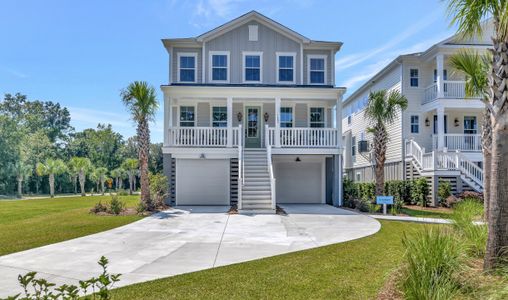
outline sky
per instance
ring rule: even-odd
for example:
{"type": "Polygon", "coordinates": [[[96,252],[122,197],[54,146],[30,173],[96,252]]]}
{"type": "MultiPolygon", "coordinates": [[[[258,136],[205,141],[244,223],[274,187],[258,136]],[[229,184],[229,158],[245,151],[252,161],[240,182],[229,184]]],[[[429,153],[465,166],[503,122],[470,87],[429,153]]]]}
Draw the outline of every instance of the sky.
{"type": "Polygon", "coordinates": [[[455,29],[449,26],[450,20],[446,14],[446,3],[439,0],[385,0],[381,1],[363,0],[259,0],[255,1],[237,0],[204,0],[188,1],[166,0],[32,0],[0,0],[0,93],[25,94],[32,100],[55,101],[70,109],[71,123],[77,130],[96,127],[98,123],[109,123],[126,138],[135,134],[135,127],[120,99],[120,91],[132,81],[145,80],[157,89],[160,107],[151,129],[153,142],[161,142],[163,138],[162,94],[159,85],[168,83],[168,55],[161,42],[161,38],[193,37],[216,27],[251,10],[256,10],[311,39],[343,42],[343,47],[335,56],[337,86],[345,86],[350,94],[400,54],[422,51],[453,34],[455,29]]]}

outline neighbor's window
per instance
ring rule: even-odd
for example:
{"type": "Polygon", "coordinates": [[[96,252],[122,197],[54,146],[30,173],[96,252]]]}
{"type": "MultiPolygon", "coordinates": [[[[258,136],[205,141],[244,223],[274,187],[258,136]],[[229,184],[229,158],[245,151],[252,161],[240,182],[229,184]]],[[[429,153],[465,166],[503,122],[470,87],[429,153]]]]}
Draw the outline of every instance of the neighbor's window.
{"type": "Polygon", "coordinates": [[[413,87],[418,87],[419,85],[419,70],[417,69],[410,69],[410,86],[413,87]]]}
{"type": "Polygon", "coordinates": [[[180,107],[180,126],[183,127],[194,127],[195,119],[195,108],[192,106],[184,106],[180,107]]]}
{"type": "Polygon", "coordinates": [[[280,127],[283,128],[288,128],[293,127],[293,111],[292,107],[281,107],[280,110],[280,127]]]}
{"type": "Polygon", "coordinates": [[[477,134],[477,121],[476,116],[464,116],[464,134],[477,134]]]}
{"type": "Polygon", "coordinates": [[[347,118],[347,121],[348,125],[351,125],[352,121],[352,117],[350,114],[347,118]]]}
{"type": "Polygon", "coordinates": [[[310,83],[313,84],[324,84],[325,82],[325,59],[323,58],[310,58],[309,61],[309,69],[310,83]]]}
{"type": "Polygon", "coordinates": [[[215,127],[227,127],[227,107],[221,106],[219,107],[213,107],[212,112],[212,126],[215,127]]]}
{"type": "Polygon", "coordinates": [[[351,140],[351,154],[354,158],[356,155],[356,137],[353,136],[351,140]]]}
{"type": "Polygon", "coordinates": [[[322,107],[311,107],[310,110],[310,127],[319,128],[325,127],[324,108],[322,107]]]}
{"type": "Polygon", "coordinates": [[[411,133],[419,133],[419,116],[417,115],[413,115],[410,117],[410,121],[411,133]]]}
{"type": "MultiPolygon", "coordinates": [[[[447,71],[445,68],[443,71],[443,78],[442,78],[443,80],[447,80],[447,71]]],[[[433,82],[436,83],[437,81],[437,69],[434,69],[434,78],[433,82]]]]}
{"type": "Polygon", "coordinates": [[[196,55],[180,55],[179,58],[179,81],[182,82],[195,82],[196,80],[196,55]]]}
{"type": "Polygon", "coordinates": [[[245,69],[244,72],[244,81],[251,82],[260,82],[261,80],[261,56],[259,55],[245,55],[244,60],[245,69]]]}
{"type": "Polygon", "coordinates": [[[288,55],[282,55],[278,56],[278,81],[281,82],[293,82],[294,80],[294,56],[288,55]]]}
{"type": "Polygon", "coordinates": [[[216,55],[212,55],[212,81],[227,81],[228,79],[228,56],[225,54],[218,54],[216,55]]]}

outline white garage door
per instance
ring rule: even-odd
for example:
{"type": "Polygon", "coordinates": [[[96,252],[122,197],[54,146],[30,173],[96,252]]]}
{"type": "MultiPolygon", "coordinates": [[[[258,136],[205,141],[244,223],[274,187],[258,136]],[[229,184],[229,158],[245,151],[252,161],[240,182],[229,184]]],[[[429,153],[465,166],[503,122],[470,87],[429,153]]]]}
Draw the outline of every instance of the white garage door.
{"type": "Polygon", "coordinates": [[[177,159],[176,164],[176,205],[229,205],[229,185],[230,167],[229,160],[221,160],[183,159],[177,159]]]}
{"type": "Polygon", "coordinates": [[[323,164],[319,162],[279,162],[275,164],[276,188],[276,203],[324,203],[323,198],[322,171],[323,164]]]}

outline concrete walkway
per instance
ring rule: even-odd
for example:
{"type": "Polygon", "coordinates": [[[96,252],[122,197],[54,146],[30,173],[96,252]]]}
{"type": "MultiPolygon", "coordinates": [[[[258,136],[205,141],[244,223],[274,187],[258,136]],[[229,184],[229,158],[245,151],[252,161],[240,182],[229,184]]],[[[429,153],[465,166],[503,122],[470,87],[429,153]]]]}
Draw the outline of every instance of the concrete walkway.
{"type": "Polygon", "coordinates": [[[376,214],[369,214],[368,216],[376,219],[385,220],[397,221],[412,222],[422,223],[435,224],[452,224],[452,221],[448,219],[436,218],[417,217],[405,216],[382,215],[376,214]]]}
{"type": "Polygon", "coordinates": [[[110,260],[109,270],[113,273],[123,273],[119,286],[185,273],[272,256],[360,238],[376,233],[381,228],[379,222],[367,216],[325,205],[283,205],[288,216],[274,215],[231,215],[225,214],[229,207],[181,207],[163,212],[128,225],[104,232],[0,257],[0,298],[20,292],[17,281],[18,274],[24,274],[30,271],[37,271],[38,275],[58,284],[76,284],[78,279],[86,279],[99,274],[100,269],[96,263],[102,254],[110,260]]]}

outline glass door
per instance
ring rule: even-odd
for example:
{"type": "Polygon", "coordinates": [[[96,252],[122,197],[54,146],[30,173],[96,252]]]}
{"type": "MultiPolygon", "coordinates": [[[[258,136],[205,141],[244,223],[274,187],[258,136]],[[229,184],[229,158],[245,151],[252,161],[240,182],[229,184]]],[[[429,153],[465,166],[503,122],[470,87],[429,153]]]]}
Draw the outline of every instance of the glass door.
{"type": "Polygon", "coordinates": [[[261,148],[261,136],[260,107],[247,106],[245,109],[245,116],[246,114],[245,123],[246,121],[245,127],[246,131],[245,140],[245,147],[252,148],[261,148]]]}

